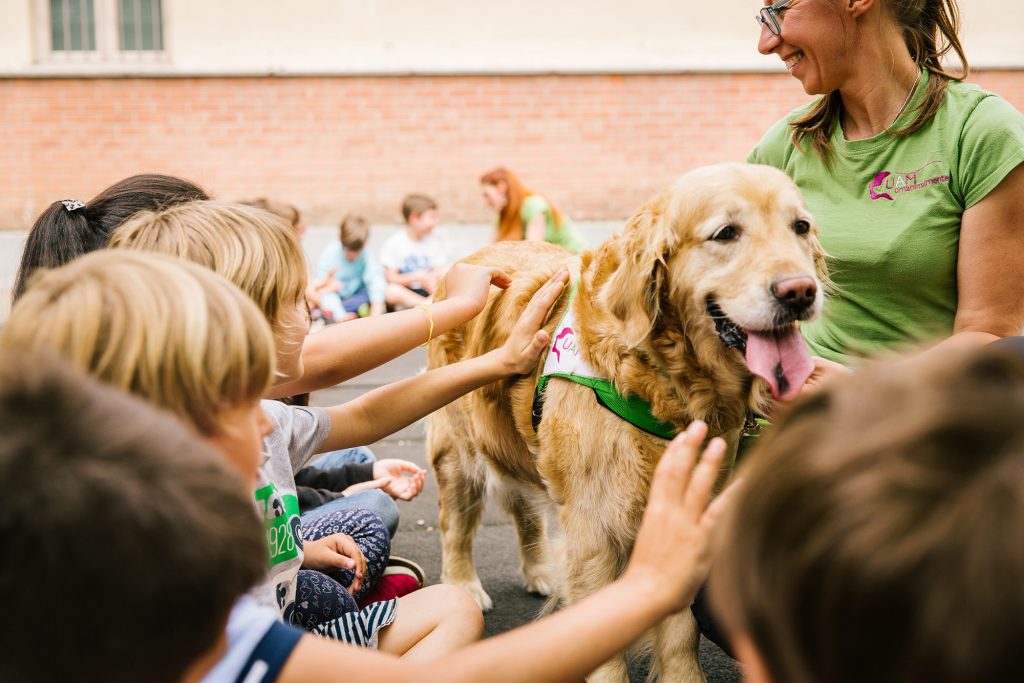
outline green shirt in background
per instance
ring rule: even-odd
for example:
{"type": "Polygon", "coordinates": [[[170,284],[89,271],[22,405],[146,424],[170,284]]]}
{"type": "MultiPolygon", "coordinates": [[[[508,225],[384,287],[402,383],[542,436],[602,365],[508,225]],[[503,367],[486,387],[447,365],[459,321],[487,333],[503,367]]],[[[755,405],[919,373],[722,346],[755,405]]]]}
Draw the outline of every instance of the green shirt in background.
{"type": "MultiPolygon", "coordinates": [[[[1004,100],[973,85],[951,82],[943,105],[926,127],[905,138],[883,133],[867,140],[847,141],[836,124],[831,140],[831,166],[827,166],[806,143],[795,149],[789,123],[803,108],[773,125],[747,160],[778,167],[795,180],[818,224],[831,276],[839,291],[827,299],[821,318],[801,327],[812,353],[843,364],[884,351],[938,340],[951,334],[957,307],[957,258],[962,214],[992,191],[1012,169],[1024,161],[1024,116],[1004,100]]],[[[923,97],[930,74],[924,72],[906,110],[892,127],[899,129],[912,120],[923,97]]]]}
{"type": "Polygon", "coordinates": [[[530,195],[523,202],[520,212],[520,217],[525,237],[526,225],[539,213],[545,213],[546,222],[545,241],[554,244],[561,246],[574,253],[578,253],[586,248],[586,242],[572,223],[564,218],[561,225],[556,224],[554,213],[545,198],[539,195],[530,195]]]}

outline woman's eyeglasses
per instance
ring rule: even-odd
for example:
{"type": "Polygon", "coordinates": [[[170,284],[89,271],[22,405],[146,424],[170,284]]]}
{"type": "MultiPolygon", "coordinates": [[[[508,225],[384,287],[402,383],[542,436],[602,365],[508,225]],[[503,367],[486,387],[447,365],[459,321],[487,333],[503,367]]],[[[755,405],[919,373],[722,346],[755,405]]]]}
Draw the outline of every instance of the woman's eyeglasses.
{"type": "Polygon", "coordinates": [[[782,0],[761,9],[756,17],[756,21],[761,25],[769,30],[774,36],[781,36],[781,19],[778,11],[789,5],[792,0],[782,0]]]}

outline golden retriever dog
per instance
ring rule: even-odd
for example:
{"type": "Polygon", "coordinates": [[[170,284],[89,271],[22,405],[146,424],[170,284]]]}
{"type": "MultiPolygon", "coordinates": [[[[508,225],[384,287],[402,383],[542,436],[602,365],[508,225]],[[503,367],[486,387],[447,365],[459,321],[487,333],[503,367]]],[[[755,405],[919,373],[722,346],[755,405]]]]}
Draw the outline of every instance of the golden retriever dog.
{"type": "MultiPolygon", "coordinates": [[[[571,280],[546,324],[558,356],[574,354],[598,376],[610,380],[620,395],[643,398],[655,419],[680,430],[697,418],[709,424],[709,436],[722,436],[735,449],[747,414],[768,409],[773,398],[790,398],[798,392],[814,366],[797,327],[821,311],[825,259],[812,218],[796,186],[781,171],[763,166],[731,164],[695,169],[640,209],[617,236],[579,257],[542,242],[502,242],[483,249],[465,261],[502,267],[514,280],[508,290],[493,292],[482,314],[432,342],[428,353],[430,368],[486,353],[502,344],[533,293],[561,267],[568,268],[571,280]]],[[[483,386],[429,417],[427,447],[439,487],[443,560],[442,581],[465,587],[486,611],[492,606],[473,565],[472,546],[486,491],[496,494],[516,523],[526,588],[571,604],[617,578],[625,568],[645,506],[652,472],[668,441],[626,421],[599,401],[595,390],[567,379],[552,378],[538,395],[543,358],[533,374],[483,386]],[[556,512],[560,529],[547,529],[556,512]],[[559,539],[557,552],[549,545],[550,537],[559,539]]],[[[697,654],[699,633],[688,611],[665,620],[652,635],[656,672],[662,681],[703,681],[697,654]]],[[[602,666],[589,681],[627,681],[626,659],[621,655],[602,666]]]]}

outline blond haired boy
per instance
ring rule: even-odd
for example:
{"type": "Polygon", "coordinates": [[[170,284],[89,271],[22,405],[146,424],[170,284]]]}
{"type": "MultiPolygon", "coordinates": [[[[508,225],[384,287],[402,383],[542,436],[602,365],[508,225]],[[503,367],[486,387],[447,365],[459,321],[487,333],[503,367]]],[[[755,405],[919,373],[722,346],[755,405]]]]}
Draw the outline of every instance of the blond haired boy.
{"type": "Polygon", "coordinates": [[[95,252],[37,277],[13,310],[0,335],[0,345],[7,349],[51,349],[110,385],[128,391],[178,416],[226,455],[246,481],[255,484],[261,457],[244,448],[248,440],[257,442],[271,426],[259,403],[272,381],[274,369],[273,338],[263,315],[248,297],[221,277],[205,269],[159,254],[95,252]]]}

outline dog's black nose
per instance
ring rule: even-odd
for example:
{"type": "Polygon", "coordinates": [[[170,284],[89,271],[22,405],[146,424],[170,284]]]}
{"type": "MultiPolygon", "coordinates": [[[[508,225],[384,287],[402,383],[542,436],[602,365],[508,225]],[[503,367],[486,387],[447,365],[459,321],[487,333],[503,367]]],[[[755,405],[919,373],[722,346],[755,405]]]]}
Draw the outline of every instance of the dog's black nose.
{"type": "Polygon", "coordinates": [[[780,303],[788,310],[795,313],[805,310],[814,303],[817,291],[817,284],[813,278],[805,275],[787,275],[779,278],[771,286],[771,292],[780,303]]]}

